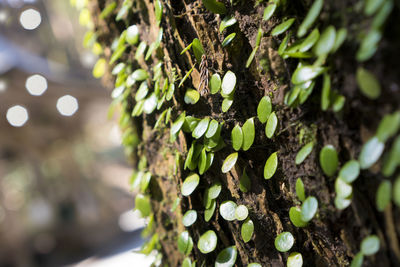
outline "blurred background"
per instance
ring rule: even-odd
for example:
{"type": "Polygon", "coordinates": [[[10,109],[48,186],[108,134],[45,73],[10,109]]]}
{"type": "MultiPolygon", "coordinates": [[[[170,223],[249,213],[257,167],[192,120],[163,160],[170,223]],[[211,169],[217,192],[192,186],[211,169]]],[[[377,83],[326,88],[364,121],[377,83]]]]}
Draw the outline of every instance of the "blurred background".
{"type": "Polygon", "coordinates": [[[67,0],[0,0],[0,266],[147,266],[149,261],[139,254],[135,254],[131,250],[139,250],[141,243],[140,232],[144,223],[133,210],[133,196],[128,184],[132,170],[125,160],[116,119],[107,120],[108,108],[111,102],[109,93],[98,80],[92,78],[92,68],[98,58],[93,52],[82,47],[82,42],[86,30],[79,25],[79,14],[67,0]]]}

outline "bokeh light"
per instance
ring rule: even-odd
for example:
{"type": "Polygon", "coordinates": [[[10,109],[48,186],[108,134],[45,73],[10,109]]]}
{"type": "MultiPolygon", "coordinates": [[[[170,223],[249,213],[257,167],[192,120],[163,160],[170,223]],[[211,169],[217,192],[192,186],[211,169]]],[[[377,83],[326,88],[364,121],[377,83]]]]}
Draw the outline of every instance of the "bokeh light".
{"type": "Polygon", "coordinates": [[[6,91],[7,89],[7,83],[4,79],[0,79],[0,93],[2,93],[6,91]]]}
{"type": "Polygon", "coordinates": [[[20,22],[24,29],[29,30],[33,30],[37,28],[41,23],[41,14],[36,10],[32,9],[28,9],[24,11],[23,11],[20,16],[20,22]]]}
{"type": "Polygon", "coordinates": [[[28,120],[29,118],[28,113],[26,108],[20,105],[16,105],[8,109],[6,116],[7,119],[10,124],[15,127],[20,127],[24,125],[28,120]]]}
{"type": "Polygon", "coordinates": [[[57,109],[60,113],[61,115],[66,116],[71,116],[77,111],[79,107],[78,102],[76,98],[70,95],[66,95],[64,96],[59,98],[57,102],[57,109]]]}
{"type": "Polygon", "coordinates": [[[25,85],[25,86],[27,90],[31,95],[38,96],[42,95],[47,89],[48,87],[47,80],[43,76],[36,74],[27,78],[25,85]]]}

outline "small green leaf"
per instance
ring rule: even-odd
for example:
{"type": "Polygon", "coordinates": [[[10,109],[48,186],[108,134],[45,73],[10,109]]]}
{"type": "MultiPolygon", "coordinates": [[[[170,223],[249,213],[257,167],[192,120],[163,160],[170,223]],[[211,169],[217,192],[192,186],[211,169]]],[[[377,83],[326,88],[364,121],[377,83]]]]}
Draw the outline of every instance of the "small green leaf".
{"type": "Polygon", "coordinates": [[[283,232],[277,236],[275,240],[275,247],[278,251],[283,252],[285,252],[289,251],[292,247],[294,243],[294,239],[293,235],[289,232],[283,232]]]}
{"type": "Polygon", "coordinates": [[[334,46],[336,37],[336,32],[335,27],[331,25],[326,28],[322,33],[318,41],[315,46],[314,45],[313,52],[318,56],[322,56],[326,55],[331,52],[334,46]]]}
{"type": "Polygon", "coordinates": [[[210,121],[208,117],[204,118],[198,123],[198,124],[194,130],[192,134],[193,137],[197,139],[201,138],[204,135],[208,128],[209,122],[210,121]]]}
{"type": "Polygon", "coordinates": [[[215,199],[212,199],[210,205],[210,207],[206,209],[204,213],[204,217],[206,222],[210,221],[210,220],[214,213],[216,208],[216,203],[215,199]]]}
{"type": "Polygon", "coordinates": [[[199,183],[200,177],[195,173],[190,173],[189,175],[184,181],[181,187],[181,189],[182,195],[187,196],[191,195],[194,190],[195,190],[199,183]]]}
{"type": "Polygon", "coordinates": [[[295,20],[296,19],[293,18],[289,19],[276,26],[272,31],[271,34],[272,36],[276,36],[281,34],[286,31],[291,27],[295,20]]]}
{"type": "Polygon", "coordinates": [[[304,83],[314,79],[326,70],[322,67],[306,66],[301,66],[296,69],[292,76],[292,83],[295,84],[295,85],[304,83]]]}
{"type": "Polygon", "coordinates": [[[268,118],[268,119],[265,130],[266,135],[268,138],[272,138],[276,130],[278,123],[278,119],[275,113],[276,112],[272,112],[268,118]]]}
{"type": "Polygon", "coordinates": [[[141,194],[137,194],[135,200],[135,208],[141,212],[142,217],[148,217],[151,213],[151,205],[150,198],[147,196],[141,194]]]}
{"type": "Polygon", "coordinates": [[[221,45],[223,46],[221,47],[224,47],[228,45],[232,42],[236,35],[236,33],[232,33],[228,35],[223,41],[221,45]]]}
{"type": "Polygon", "coordinates": [[[322,9],[324,1],[322,0],[315,0],[313,4],[309,10],[305,18],[299,27],[297,34],[298,37],[300,37],[304,36],[313,23],[315,22],[319,15],[322,9]]]}
{"type": "Polygon", "coordinates": [[[221,183],[220,182],[216,182],[211,185],[211,186],[208,190],[208,197],[211,199],[216,199],[219,195],[221,191],[222,187],[221,183]]]}
{"type": "Polygon", "coordinates": [[[251,263],[246,267],[262,267],[262,265],[258,263],[251,263]]]}
{"type": "Polygon", "coordinates": [[[333,97],[332,109],[334,112],[338,112],[342,110],[344,106],[346,99],[344,96],[336,94],[334,90],[333,93],[335,93],[333,97]]]}
{"type": "Polygon", "coordinates": [[[241,235],[244,242],[246,243],[250,241],[252,237],[254,230],[254,225],[253,221],[249,218],[247,218],[245,222],[242,224],[241,229],[241,235]]]}
{"type": "Polygon", "coordinates": [[[328,74],[324,74],[322,91],[321,96],[321,108],[324,112],[325,111],[329,108],[331,95],[331,80],[329,75],[328,74]]]}
{"type": "Polygon", "coordinates": [[[299,177],[296,181],[296,194],[300,201],[304,201],[305,199],[305,191],[303,181],[299,177]]]}
{"type": "Polygon", "coordinates": [[[196,127],[198,124],[200,120],[194,117],[190,116],[186,116],[184,119],[184,122],[182,126],[182,130],[185,132],[189,133],[193,132],[196,127]]]}
{"type": "Polygon", "coordinates": [[[250,66],[252,62],[259,47],[260,46],[255,46],[257,47],[254,47],[248,59],[247,59],[245,67],[248,68],[250,67],[248,66],[250,66]]]}
{"type": "Polygon", "coordinates": [[[95,78],[101,78],[104,74],[105,73],[107,64],[105,59],[104,58],[99,58],[94,66],[92,73],[95,78]]]}
{"type": "Polygon", "coordinates": [[[291,32],[289,32],[282,41],[280,45],[279,44],[278,53],[280,56],[284,56],[283,55],[287,48],[289,41],[289,40],[291,36],[291,32]]]}
{"type": "Polygon", "coordinates": [[[371,99],[376,99],[380,96],[381,92],[381,87],[378,80],[376,78],[372,73],[365,69],[361,67],[357,68],[357,72],[356,76],[357,82],[362,94],[371,99]]]}
{"type": "Polygon", "coordinates": [[[107,17],[114,11],[117,6],[116,2],[111,2],[113,3],[108,4],[102,11],[100,15],[101,20],[102,19],[105,19],[107,17]]]}
{"type": "Polygon", "coordinates": [[[187,89],[184,96],[184,102],[187,104],[196,104],[200,98],[200,95],[197,90],[191,89],[187,89]]]}
{"type": "Polygon", "coordinates": [[[237,151],[242,147],[243,141],[243,133],[242,129],[239,125],[235,125],[231,133],[232,144],[233,148],[237,151]]]}
{"type": "Polygon", "coordinates": [[[340,198],[344,199],[350,197],[353,191],[352,185],[348,184],[340,178],[337,178],[335,181],[335,191],[338,198],[340,198]]]}
{"type": "Polygon", "coordinates": [[[356,254],[351,263],[350,267],[362,267],[364,256],[362,252],[360,252],[356,254]]]}
{"type": "Polygon", "coordinates": [[[138,69],[136,70],[130,75],[133,80],[137,81],[141,81],[146,80],[149,76],[149,74],[143,69],[138,69]]]}
{"type": "Polygon", "coordinates": [[[218,121],[217,121],[213,119],[213,120],[210,121],[207,131],[205,134],[206,137],[209,138],[213,137],[217,132],[218,130],[219,125],[218,121]]]}
{"type": "Polygon", "coordinates": [[[143,111],[147,114],[151,114],[155,109],[157,105],[157,98],[155,94],[156,93],[152,93],[147,99],[145,99],[143,106],[143,111]]]}
{"type": "Polygon", "coordinates": [[[247,119],[242,128],[243,130],[243,142],[242,149],[245,151],[247,151],[252,145],[254,141],[255,135],[254,118],[251,118],[247,119]]]}
{"type": "Polygon", "coordinates": [[[218,238],[217,237],[217,236],[213,230],[209,230],[202,235],[200,237],[197,245],[200,251],[204,254],[206,254],[212,252],[216,247],[218,238]]]}
{"type": "Polygon", "coordinates": [[[222,112],[227,112],[232,105],[233,103],[233,99],[231,98],[224,98],[223,102],[222,103],[222,112]]]}
{"type": "Polygon", "coordinates": [[[160,0],[155,0],[154,7],[155,5],[155,14],[157,25],[160,25],[162,17],[163,12],[163,8],[162,4],[160,0]]]}
{"type": "Polygon", "coordinates": [[[400,207],[400,176],[398,176],[395,181],[394,183],[393,190],[393,200],[395,204],[399,207],[400,207]]]}
{"type": "Polygon", "coordinates": [[[181,87],[186,80],[190,75],[194,69],[195,64],[194,66],[193,64],[193,66],[185,75],[180,82],[178,86],[179,87],[181,87]]]}
{"type": "Polygon", "coordinates": [[[151,179],[151,174],[150,172],[146,172],[143,176],[140,182],[140,188],[141,192],[145,192],[147,189],[151,179]]]}
{"type": "Polygon", "coordinates": [[[380,7],[385,3],[385,0],[366,0],[365,2],[364,11],[365,15],[370,16],[377,12],[380,7]]]}
{"type": "Polygon", "coordinates": [[[178,242],[178,250],[182,253],[186,255],[190,254],[191,251],[193,247],[193,241],[188,232],[186,230],[179,235],[178,242]]]}
{"type": "Polygon", "coordinates": [[[298,252],[292,252],[289,256],[287,262],[287,267],[302,267],[303,265],[303,261],[302,254],[298,252]]]}
{"type": "Polygon", "coordinates": [[[396,169],[400,163],[400,135],[398,136],[397,136],[393,143],[391,148],[389,154],[387,154],[385,160],[382,171],[383,175],[387,177],[392,176],[396,170],[396,169]]]}
{"type": "Polygon", "coordinates": [[[381,142],[384,143],[390,138],[394,136],[398,131],[400,126],[400,112],[398,111],[392,114],[386,114],[381,120],[377,130],[376,135],[381,142]]]}
{"type": "Polygon", "coordinates": [[[237,206],[233,201],[227,200],[229,201],[224,201],[220,206],[219,210],[221,215],[224,219],[228,221],[232,221],[236,219],[235,215],[235,211],[237,206]]]}
{"type": "Polygon", "coordinates": [[[299,51],[301,52],[305,52],[312,48],[314,45],[318,40],[320,36],[319,30],[318,29],[314,29],[301,44],[299,47],[299,51]]]}
{"type": "Polygon", "coordinates": [[[248,211],[247,207],[243,205],[239,205],[235,210],[235,218],[240,221],[241,221],[245,220],[248,216],[248,211]]]}
{"type": "Polygon", "coordinates": [[[237,250],[236,246],[230,246],[221,251],[217,256],[215,264],[215,267],[233,267],[235,264],[237,256],[237,250]]]}
{"type": "Polygon", "coordinates": [[[205,172],[207,163],[207,155],[206,150],[204,147],[201,152],[200,157],[198,163],[199,174],[201,175],[205,172]]]}
{"type": "Polygon", "coordinates": [[[190,258],[185,258],[182,263],[182,267],[192,267],[192,263],[190,258]]]}
{"type": "Polygon", "coordinates": [[[339,49],[346,39],[347,35],[347,29],[345,28],[340,28],[336,33],[335,43],[334,44],[332,48],[331,52],[334,53],[339,49]]]}
{"type": "Polygon", "coordinates": [[[361,245],[361,251],[364,255],[369,256],[373,255],[374,254],[379,251],[380,245],[380,241],[377,235],[370,235],[362,240],[361,245]]]}
{"type": "Polygon", "coordinates": [[[135,59],[138,60],[145,54],[145,49],[146,51],[147,46],[146,42],[142,41],[138,46],[135,53],[135,59]]]}
{"type": "Polygon", "coordinates": [[[337,169],[338,165],[338,156],[335,148],[331,145],[325,145],[320,152],[320,158],[319,156],[320,164],[320,165],[324,173],[328,176],[333,176],[335,173],[337,169]]]}
{"type": "Polygon", "coordinates": [[[296,164],[298,165],[302,163],[309,155],[312,151],[313,150],[314,142],[310,142],[308,143],[300,149],[296,156],[295,161],[296,164]]]}
{"type": "Polygon", "coordinates": [[[275,152],[271,154],[267,160],[265,165],[264,168],[264,177],[265,179],[269,179],[275,174],[278,164],[278,159],[277,152],[275,152]]]}
{"type": "Polygon", "coordinates": [[[194,38],[192,42],[192,48],[195,55],[197,61],[200,62],[201,62],[202,55],[205,53],[204,50],[204,49],[199,39],[198,38],[194,38]]]}
{"type": "Polygon", "coordinates": [[[382,34],[380,30],[375,29],[371,29],[367,34],[362,40],[360,46],[356,54],[356,58],[358,62],[363,62],[371,58],[375,53],[377,49],[379,41],[381,40],[382,36],[382,34]]]}
{"type": "Polygon", "coordinates": [[[391,13],[393,9],[394,5],[393,1],[385,1],[385,2],[378,12],[375,16],[373,16],[372,28],[377,29],[383,28],[382,27],[391,13]]]}
{"type": "Polygon", "coordinates": [[[138,29],[137,25],[131,25],[131,26],[127,28],[127,31],[125,39],[130,45],[134,45],[138,43],[139,39],[139,27],[138,29]]]}
{"type": "Polygon", "coordinates": [[[289,217],[291,222],[297,227],[305,227],[307,224],[307,222],[303,221],[303,220],[301,216],[301,209],[298,207],[291,207],[289,211],[289,217]]]}
{"type": "Polygon", "coordinates": [[[238,158],[238,154],[236,151],[228,156],[227,157],[224,161],[221,169],[223,173],[227,173],[228,172],[232,169],[236,162],[238,158]]]}
{"type": "Polygon", "coordinates": [[[348,160],[350,161],[346,162],[340,170],[339,173],[339,178],[340,178],[347,183],[351,183],[355,180],[356,180],[359,175],[360,171],[360,164],[355,160],[348,160]]]}
{"type": "Polygon", "coordinates": [[[218,73],[214,73],[211,78],[210,83],[211,94],[215,94],[218,93],[221,87],[221,79],[219,74],[218,73]]]}
{"type": "Polygon", "coordinates": [[[182,50],[180,54],[181,55],[188,51],[192,46],[193,44],[193,40],[189,45],[182,50]]]}
{"type": "Polygon", "coordinates": [[[260,101],[257,108],[257,115],[260,122],[263,123],[267,122],[268,119],[271,113],[272,109],[271,98],[270,100],[269,96],[264,96],[260,101]]]}
{"type": "Polygon", "coordinates": [[[135,95],[135,101],[139,101],[145,98],[148,93],[149,89],[148,88],[147,82],[143,81],[145,82],[142,82],[138,90],[135,95]]]}
{"type": "Polygon", "coordinates": [[[343,198],[339,198],[341,197],[336,196],[334,200],[335,207],[340,210],[342,210],[348,207],[351,203],[351,199],[343,198]]]}
{"type": "Polygon", "coordinates": [[[188,227],[192,225],[197,219],[197,212],[194,210],[188,210],[184,215],[182,218],[182,222],[184,226],[188,227]]]}
{"type": "Polygon", "coordinates": [[[306,222],[309,222],[313,218],[317,211],[318,207],[318,202],[316,198],[312,196],[310,196],[306,198],[301,207],[301,219],[306,222]]]}
{"type": "Polygon", "coordinates": [[[243,192],[245,193],[249,191],[251,187],[251,182],[247,174],[245,169],[244,168],[242,176],[240,178],[239,185],[239,189],[243,192]]]}
{"type": "Polygon", "coordinates": [[[377,190],[376,195],[376,202],[377,210],[383,212],[389,204],[391,200],[391,196],[392,188],[391,182],[387,180],[385,180],[381,182],[377,190]]]}
{"type": "Polygon", "coordinates": [[[206,8],[207,9],[212,12],[216,14],[225,14],[226,12],[226,8],[224,4],[215,0],[202,0],[203,3],[206,8]]]}
{"type": "Polygon", "coordinates": [[[367,169],[377,162],[380,157],[384,149],[384,143],[380,142],[378,138],[375,136],[371,138],[363,145],[359,157],[360,168],[363,169],[367,169]]]}
{"type": "Polygon", "coordinates": [[[232,71],[228,71],[224,76],[222,82],[222,93],[227,96],[232,94],[234,92],[236,84],[237,78],[236,80],[236,76],[232,71]]]}
{"type": "Polygon", "coordinates": [[[186,113],[184,112],[182,113],[181,113],[173,124],[172,124],[170,132],[171,135],[174,135],[178,133],[185,121],[185,117],[186,113]]]}
{"type": "Polygon", "coordinates": [[[224,29],[233,25],[237,22],[237,21],[234,16],[226,16],[221,22],[219,29],[220,33],[222,33],[224,29]]]}
{"type": "Polygon", "coordinates": [[[274,13],[276,9],[277,5],[276,3],[271,3],[270,1],[270,3],[264,10],[263,16],[263,20],[269,20],[272,16],[274,13]]]}

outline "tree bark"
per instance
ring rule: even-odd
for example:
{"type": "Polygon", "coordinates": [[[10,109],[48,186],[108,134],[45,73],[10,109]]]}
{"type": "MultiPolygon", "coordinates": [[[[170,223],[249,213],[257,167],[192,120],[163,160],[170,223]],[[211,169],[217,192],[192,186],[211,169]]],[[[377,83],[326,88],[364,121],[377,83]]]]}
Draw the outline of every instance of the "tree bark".
{"type": "MultiPolygon", "coordinates": [[[[301,252],[305,266],[347,266],[359,251],[362,238],[375,233],[380,238],[380,249],[374,256],[364,256],[364,266],[400,266],[399,242],[399,208],[392,204],[382,212],[378,211],[375,204],[376,188],[384,178],[381,172],[382,161],[363,171],[353,185],[352,205],[342,211],[335,208],[335,177],[326,176],[319,165],[319,151],[329,143],[337,149],[340,167],[349,160],[358,158],[362,146],[375,132],[382,117],[399,109],[400,97],[399,90],[400,26],[398,22],[399,6],[395,6],[387,22],[378,50],[370,60],[360,63],[354,58],[362,37],[374,19],[363,14],[362,1],[326,1],[315,25],[321,32],[329,25],[348,29],[347,40],[335,54],[328,57],[325,64],[329,69],[333,88],[347,98],[342,112],[322,111],[320,107],[322,79],[318,78],[313,93],[305,103],[294,108],[284,105],[284,96],[292,87],[291,78],[299,60],[291,58],[284,60],[278,54],[278,48],[286,34],[271,36],[271,30],[286,18],[296,18],[293,29],[297,29],[309,10],[312,1],[283,1],[272,18],[266,21],[262,19],[265,6],[271,4],[263,1],[222,1],[228,9],[226,15],[217,15],[206,9],[201,1],[179,0],[161,1],[163,9],[161,24],[157,24],[153,0],[136,0],[122,20],[116,21],[116,16],[124,2],[120,0],[115,11],[104,19],[99,17],[100,12],[113,1],[93,0],[90,5],[98,41],[104,46],[104,58],[110,59],[112,42],[130,25],[139,25],[140,39],[149,45],[156,40],[159,30],[163,29],[161,45],[148,60],[134,60],[137,46],[128,46],[119,61],[128,64],[132,71],[141,68],[154,75],[154,65],[162,61],[162,77],[172,79],[171,73],[176,73],[174,98],[152,113],[134,117],[129,116],[136,105],[135,94],[139,84],[129,87],[130,93],[121,104],[124,113],[128,115],[130,122],[122,127],[139,136],[140,144],[128,142],[128,149],[135,165],[144,156],[147,160],[147,169],[152,175],[150,186],[145,193],[150,196],[154,218],[154,230],[159,240],[157,247],[163,256],[161,261],[169,266],[180,266],[185,256],[177,250],[177,240],[180,233],[187,230],[193,239],[194,245],[190,258],[197,261],[197,266],[213,266],[218,253],[227,246],[235,246],[239,252],[235,266],[246,266],[253,261],[265,266],[285,266],[290,252],[281,253],[275,249],[274,241],[279,232],[290,231],[296,240],[291,252],[301,252]],[[221,135],[226,145],[222,150],[216,152],[211,168],[201,176],[199,185],[189,197],[181,196],[181,184],[191,171],[184,170],[184,161],[194,139],[191,134],[180,131],[175,141],[170,142],[170,126],[183,111],[196,118],[210,117],[223,124],[221,135]],[[184,97],[187,88],[197,89],[202,78],[199,63],[192,52],[179,53],[197,37],[205,50],[210,75],[218,72],[222,77],[229,70],[237,75],[237,83],[233,104],[227,112],[221,112],[221,94],[206,94],[194,105],[185,104],[184,97]],[[236,124],[242,125],[249,118],[257,116],[257,105],[264,95],[270,96],[279,122],[277,131],[272,139],[266,138],[263,124],[255,117],[256,134],[254,143],[248,151],[239,151],[239,158],[233,169],[225,175],[220,170],[225,158],[232,153],[231,131],[236,124]],[[289,208],[302,205],[295,193],[296,181],[300,176],[304,183],[307,196],[317,197],[319,204],[318,213],[307,226],[302,228],[294,227],[289,218],[289,208]],[[226,199],[247,207],[255,228],[252,240],[245,244],[240,234],[242,222],[224,220],[219,213],[219,206],[226,199]],[[359,66],[365,67],[377,77],[382,87],[381,96],[376,100],[371,100],[362,95],[357,87],[355,74],[359,66]],[[217,180],[222,182],[222,191],[218,198],[215,214],[209,222],[204,221],[204,190],[217,180]],[[202,254],[197,247],[198,238],[209,229],[216,231],[218,238],[217,248],[211,254],[202,254]],[[270,180],[263,179],[264,165],[270,154],[278,151],[278,170],[270,180]],[[315,140],[314,149],[302,164],[295,165],[296,154],[307,140],[315,140]],[[182,223],[182,215],[189,209],[197,210],[198,218],[194,225],[185,229],[182,223]],[[249,68],[245,68],[247,59],[255,46],[259,27],[264,31],[257,53],[249,68]],[[172,108],[171,120],[157,129],[153,129],[155,122],[166,108],[172,108]],[[246,193],[239,190],[239,181],[244,169],[251,181],[251,189],[246,193]],[[238,22],[221,33],[218,29],[221,21],[227,15],[233,15],[238,22]],[[222,42],[230,32],[237,34],[230,45],[223,47],[222,42]],[[179,82],[194,65],[194,71],[180,88],[179,82]],[[171,211],[177,197],[180,201],[176,211],[171,211]]],[[[103,79],[110,87],[116,79],[107,73],[103,79]]],[[[299,39],[294,30],[289,45],[299,39]]],[[[390,150],[391,138],[385,151],[390,150]]],[[[395,176],[386,178],[394,182],[395,176]]],[[[155,82],[148,80],[152,87],[155,82]]]]}

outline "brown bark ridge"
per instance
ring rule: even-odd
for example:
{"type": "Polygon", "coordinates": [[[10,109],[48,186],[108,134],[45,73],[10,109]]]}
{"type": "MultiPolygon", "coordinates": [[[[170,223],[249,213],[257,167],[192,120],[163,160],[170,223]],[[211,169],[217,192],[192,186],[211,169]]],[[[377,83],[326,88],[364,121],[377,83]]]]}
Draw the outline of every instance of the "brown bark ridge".
{"type": "MultiPolygon", "coordinates": [[[[314,1],[274,1],[280,2],[273,16],[269,20],[263,21],[263,11],[272,1],[219,1],[227,8],[224,15],[216,14],[205,8],[204,1],[179,0],[163,1],[142,0],[132,1],[91,0],[88,6],[92,15],[98,42],[102,44],[105,58],[109,61],[113,53],[113,44],[127,27],[136,24],[139,28],[140,40],[149,45],[155,42],[161,28],[163,32],[160,45],[146,61],[143,57],[134,58],[138,45],[127,45],[123,54],[110,69],[119,62],[125,62],[125,74],[117,75],[116,81],[109,73],[103,79],[109,84],[115,81],[118,86],[121,80],[140,67],[150,74],[148,81],[150,92],[154,90],[162,99],[164,82],[175,83],[173,98],[154,111],[131,116],[138,102],[134,99],[140,83],[129,86],[118,100],[123,111],[121,123],[124,130],[124,142],[134,159],[139,159],[138,169],[151,172],[150,186],[141,193],[151,197],[152,211],[148,232],[156,233],[145,250],[159,249],[162,266],[180,266],[186,256],[178,251],[177,242],[180,233],[187,229],[195,244],[188,257],[199,266],[213,266],[219,252],[229,246],[236,246],[238,253],[235,266],[245,266],[255,261],[264,266],[285,266],[290,252],[301,252],[305,266],[348,266],[360,249],[360,242],[368,235],[378,235],[381,247],[376,254],[364,257],[363,266],[399,266],[399,208],[389,203],[384,212],[377,211],[375,200],[377,187],[384,179],[394,182],[395,175],[384,177],[381,172],[382,160],[362,172],[354,183],[351,205],[342,211],[335,207],[335,181],[338,171],[332,178],[324,174],[319,163],[320,150],[327,144],[334,145],[339,155],[339,169],[349,160],[358,158],[363,145],[375,132],[382,117],[399,109],[399,75],[400,41],[399,6],[391,1],[384,1],[390,12],[385,27],[379,26],[382,36],[374,56],[367,60],[355,60],[360,43],[366,38],[383,6],[371,15],[366,15],[365,8],[372,1],[325,1],[317,20],[310,29],[318,28],[321,33],[330,25],[347,29],[347,39],[339,49],[321,60],[331,78],[331,89],[347,98],[340,112],[322,111],[320,106],[322,78],[318,76],[313,93],[304,104],[289,107],[285,103],[285,96],[293,87],[291,79],[299,61],[312,65],[316,57],[301,59],[290,57],[284,60],[277,52],[286,34],[272,36],[271,31],[287,18],[296,18],[289,31],[293,33],[289,39],[289,46],[301,39],[296,37],[297,30],[314,1]],[[181,194],[181,185],[190,172],[183,165],[194,139],[191,133],[180,131],[175,138],[170,136],[171,125],[182,112],[200,119],[207,117],[217,120],[222,125],[221,138],[227,146],[215,152],[211,168],[204,173],[196,190],[188,198],[181,194]],[[221,94],[206,94],[194,105],[184,103],[186,88],[197,88],[202,77],[200,66],[191,49],[181,55],[181,51],[192,42],[197,37],[204,48],[208,63],[209,74],[218,73],[222,76],[229,70],[236,74],[237,81],[233,104],[227,112],[221,112],[221,94]],[[277,131],[271,140],[265,136],[264,125],[255,117],[255,142],[248,151],[239,150],[239,158],[232,170],[225,174],[220,171],[224,159],[232,153],[231,130],[237,124],[242,125],[249,118],[257,116],[257,105],[264,95],[270,96],[279,122],[277,131]],[[296,179],[300,177],[304,183],[307,196],[313,196],[320,202],[317,213],[305,228],[294,227],[289,218],[289,208],[302,205],[295,192],[296,179]],[[252,239],[245,244],[240,234],[242,221],[225,221],[219,213],[220,204],[227,199],[247,207],[255,228],[252,239]],[[361,65],[377,77],[382,89],[380,97],[374,100],[365,97],[357,87],[356,72],[361,65]],[[216,201],[218,207],[209,223],[204,220],[204,191],[215,181],[221,181],[222,190],[216,201]],[[208,230],[214,230],[219,238],[216,249],[208,254],[202,254],[197,246],[198,238],[208,230]],[[292,232],[295,242],[289,252],[279,252],[274,245],[275,236],[284,231],[292,232]],[[263,179],[264,166],[269,155],[278,151],[278,170],[270,180],[263,179]],[[316,143],[311,153],[302,164],[296,165],[295,158],[300,148],[312,139],[316,143]],[[198,214],[196,222],[185,229],[182,223],[182,216],[188,209],[195,209],[198,214]],[[263,32],[258,51],[249,68],[245,68],[246,62],[256,43],[259,27],[263,32]],[[239,180],[245,168],[252,187],[245,193],[239,190],[239,180]],[[220,22],[227,16],[233,16],[237,22],[220,33],[220,22]],[[98,15],[112,2],[118,3],[115,10],[105,16],[98,15]],[[222,43],[229,33],[237,33],[232,42],[223,48],[222,43]],[[161,115],[167,119],[167,124],[162,123],[155,130],[154,125],[161,115]],[[159,25],[155,5],[162,5],[162,17],[159,25]],[[193,71],[181,87],[179,82],[194,65],[193,71]],[[129,5],[128,11],[116,19],[125,5],[129,5]],[[161,74],[153,67],[162,62],[161,74]]],[[[385,154],[389,151],[393,141],[393,137],[386,142],[385,154]]]]}

